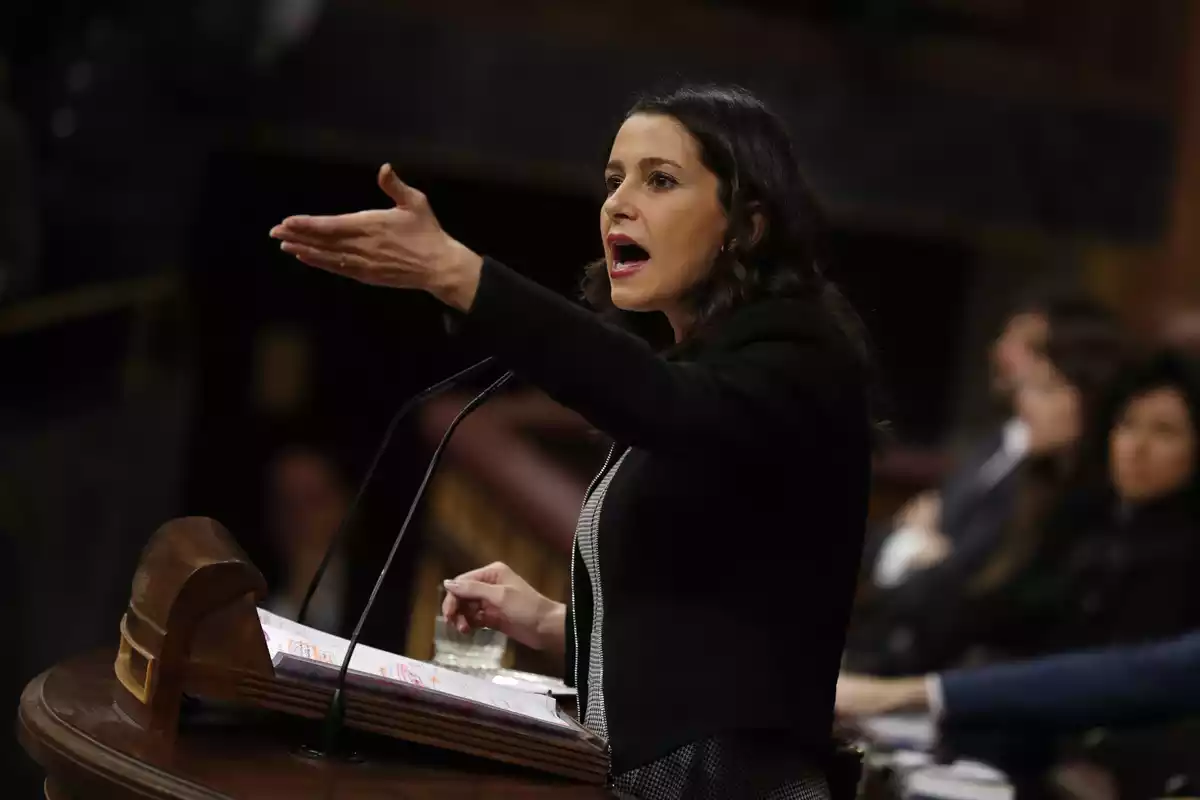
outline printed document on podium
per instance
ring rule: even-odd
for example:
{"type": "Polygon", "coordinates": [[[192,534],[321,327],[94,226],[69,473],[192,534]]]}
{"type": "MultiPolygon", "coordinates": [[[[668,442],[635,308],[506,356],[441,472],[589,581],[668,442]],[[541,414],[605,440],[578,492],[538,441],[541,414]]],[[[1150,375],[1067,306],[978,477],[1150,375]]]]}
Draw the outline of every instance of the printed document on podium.
{"type": "MultiPolygon", "coordinates": [[[[350,673],[382,678],[391,683],[398,694],[412,694],[414,690],[432,700],[440,698],[485,707],[508,717],[515,716],[537,724],[572,731],[578,728],[559,715],[555,701],[551,696],[497,685],[492,682],[359,644],[350,661],[350,673]]],[[[278,669],[311,675],[313,666],[325,673],[324,678],[341,666],[349,644],[347,640],[292,621],[265,610],[257,609],[269,652],[278,669]],[[296,670],[297,660],[306,668],[296,670]]]]}

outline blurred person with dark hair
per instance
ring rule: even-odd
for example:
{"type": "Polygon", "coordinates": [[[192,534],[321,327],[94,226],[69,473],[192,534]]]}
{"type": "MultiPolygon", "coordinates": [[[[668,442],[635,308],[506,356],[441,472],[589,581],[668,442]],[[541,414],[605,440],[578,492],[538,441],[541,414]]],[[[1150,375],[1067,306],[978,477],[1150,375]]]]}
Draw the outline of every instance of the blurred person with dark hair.
{"type": "Polygon", "coordinates": [[[1119,328],[1100,317],[1066,321],[1053,330],[1043,353],[1031,363],[1016,392],[1015,408],[1024,432],[1026,451],[1019,464],[1011,466],[1000,482],[1006,495],[1004,505],[970,519],[953,542],[936,557],[920,565],[900,584],[873,592],[861,605],[849,634],[845,666],[854,671],[884,674],[908,673],[941,667],[963,654],[971,640],[964,638],[968,613],[961,602],[980,583],[1000,585],[1013,565],[1022,563],[1038,545],[1047,518],[1073,484],[1082,465],[1079,446],[1085,430],[1090,430],[1128,345],[1119,328]]]}
{"type": "Polygon", "coordinates": [[[1033,296],[1016,308],[990,350],[991,386],[994,397],[1011,416],[999,430],[975,447],[939,489],[918,495],[897,514],[891,529],[871,538],[863,562],[874,585],[885,590],[898,587],[913,575],[941,561],[965,539],[980,541],[997,535],[1015,508],[1015,471],[1028,452],[1028,426],[1014,407],[1020,385],[1037,367],[1051,339],[1057,336],[1076,337],[1087,335],[1107,336],[1118,327],[1111,313],[1084,295],[1063,294],[1033,296]]]}
{"type": "MultiPolygon", "coordinates": [[[[335,217],[292,217],[272,231],[285,251],[314,266],[380,286],[426,290],[455,310],[460,332],[615,440],[611,453],[588,494],[577,525],[570,606],[550,601],[500,563],[449,580],[444,613],[460,627],[491,626],[536,649],[565,653],[568,679],[578,687],[582,721],[610,743],[615,788],[642,798],[719,797],[824,798],[836,784],[830,761],[833,698],[866,521],[873,433],[868,348],[858,319],[825,275],[818,208],[807,191],[784,126],[759,100],[740,89],[701,87],[643,99],[629,112],[616,135],[603,177],[607,193],[598,215],[605,259],[588,270],[587,294],[619,316],[659,317],[674,335],[667,352],[474,253],[441,230],[426,199],[384,166],[378,180],[396,207],[335,217]],[[731,636],[753,648],[754,677],[731,680],[714,643],[731,636]],[[795,535],[795,508],[806,509],[804,535],[795,535]],[[791,609],[788,633],[781,636],[779,610],[791,609]]],[[[536,242],[538,221],[504,210],[536,242]]]]}
{"type": "Polygon", "coordinates": [[[1084,448],[1080,485],[1050,517],[1034,553],[1009,565],[992,583],[1005,585],[990,602],[1011,635],[991,634],[1009,653],[1034,654],[1055,650],[1143,641],[1200,628],[1200,444],[1200,375],[1195,364],[1180,354],[1165,351],[1125,368],[1099,413],[1090,442],[1084,448]]]}
{"type": "MultiPolygon", "coordinates": [[[[1200,679],[1195,676],[1200,653],[1195,632],[1200,630],[1200,374],[1197,365],[1176,353],[1163,352],[1124,369],[1099,411],[1093,441],[1081,449],[1083,485],[1053,514],[1038,542],[1017,539],[997,570],[972,588],[988,594],[966,598],[976,636],[1004,655],[1028,657],[1073,650],[1142,646],[1146,648],[1093,652],[1006,666],[956,669],[937,677],[889,679],[846,674],[839,685],[838,714],[853,716],[932,708],[952,727],[997,727],[1019,740],[1022,724],[1062,732],[1094,725],[1165,722],[1200,711],[1200,679]],[[1098,486],[1092,472],[1106,477],[1098,486]],[[1091,666],[1095,676],[1082,675],[1091,666]]],[[[1050,756],[1045,742],[1034,742],[1035,761],[1016,768],[1045,767],[1050,756]]],[[[991,738],[1000,758],[1011,759],[1013,746],[998,735],[991,738]]]]}
{"type": "MultiPolygon", "coordinates": [[[[291,619],[295,618],[308,586],[330,542],[348,509],[351,497],[345,473],[331,451],[311,444],[298,444],[282,449],[270,462],[267,474],[266,525],[272,547],[278,557],[279,579],[265,605],[271,610],[291,619]]],[[[307,622],[321,629],[331,631],[340,629],[347,577],[344,554],[339,553],[332,562],[310,604],[307,622]]]]}
{"type": "Polygon", "coordinates": [[[1082,775],[1088,784],[1084,792],[1066,795],[1097,800],[1112,797],[1149,797],[1148,787],[1161,790],[1167,779],[1191,769],[1193,778],[1200,778],[1194,758],[1179,757],[1195,739],[1194,731],[1177,726],[1200,719],[1200,629],[1173,638],[1144,643],[1072,651],[1008,663],[953,669],[929,676],[886,678],[845,675],[839,680],[836,705],[839,718],[852,726],[858,718],[899,712],[932,714],[937,724],[942,755],[985,759],[1006,771],[1021,797],[1064,796],[1050,789],[1050,783],[1077,782],[1082,775]],[[1131,764],[1123,752],[1126,733],[1143,751],[1148,741],[1154,756],[1149,764],[1131,764]],[[1072,744],[1084,734],[1102,730],[1106,744],[1100,750],[1072,744]],[[1122,793],[1119,787],[1125,782],[1141,784],[1142,792],[1122,793]]]}

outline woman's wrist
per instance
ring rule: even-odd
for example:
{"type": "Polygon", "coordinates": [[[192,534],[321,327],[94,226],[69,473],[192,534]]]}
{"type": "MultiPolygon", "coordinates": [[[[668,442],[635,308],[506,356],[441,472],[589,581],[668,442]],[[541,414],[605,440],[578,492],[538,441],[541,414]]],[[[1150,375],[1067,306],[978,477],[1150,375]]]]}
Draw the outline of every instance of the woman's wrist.
{"type": "Polygon", "coordinates": [[[537,628],[537,637],[540,644],[539,650],[561,657],[565,654],[565,643],[566,607],[563,603],[548,601],[549,605],[545,611],[540,617],[537,628]]]}
{"type": "Polygon", "coordinates": [[[482,271],[482,257],[477,254],[455,239],[448,237],[446,254],[435,270],[428,289],[429,293],[448,306],[464,312],[469,311],[474,302],[482,271]]]}

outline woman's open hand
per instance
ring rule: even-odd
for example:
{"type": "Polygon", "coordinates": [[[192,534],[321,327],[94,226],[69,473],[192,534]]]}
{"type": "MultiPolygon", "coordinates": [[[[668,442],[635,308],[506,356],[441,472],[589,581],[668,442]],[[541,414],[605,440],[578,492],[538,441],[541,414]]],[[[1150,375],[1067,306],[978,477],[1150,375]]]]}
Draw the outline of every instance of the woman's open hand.
{"type": "Polygon", "coordinates": [[[478,284],[482,258],[443,231],[424,194],[404,184],[388,164],[384,164],[378,173],[378,185],[394,202],[394,207],[333,216],[291,216],[271,230],[270,235],[281,241],[281,249],[306,264],[373,285],[428,291],[448,305],[465,311],[471,307],[478,284]]]}
{"type": "Polygon", "coordinates": [[[494,628],[533,649],[553,651],[561,654],[565,647],[565,606],[540,594],[505,564],[497,562],[485,567],[471,571],[445,582],[447,593],[443,603],[443,617],[462,632],[478,627],[494,628]]]}

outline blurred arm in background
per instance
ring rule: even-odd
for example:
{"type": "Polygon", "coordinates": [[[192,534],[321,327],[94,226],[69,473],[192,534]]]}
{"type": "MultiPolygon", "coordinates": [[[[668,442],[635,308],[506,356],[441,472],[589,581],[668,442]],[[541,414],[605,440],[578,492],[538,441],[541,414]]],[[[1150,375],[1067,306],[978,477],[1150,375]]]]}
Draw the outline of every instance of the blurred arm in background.
{"type": "Polygon", "coordinates": [[[1080,730],[1101,726],[1164,723],[1200,715],[1200,631],[1182,637],[1147,645],[1077,652],[1016,663],[948,671],[932,676],[890,679],[845,675],[839,680],[836,704],[838,716],[853,717],[901,711],[932,711],[944,726],[1009,728],[1018,725],[1048,726],[1059,730],[1080,730]]]}

